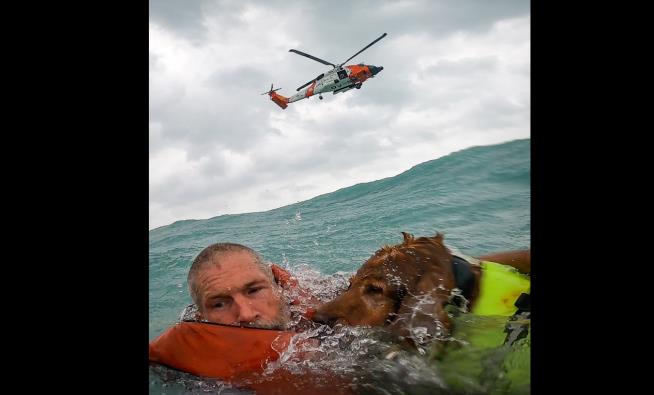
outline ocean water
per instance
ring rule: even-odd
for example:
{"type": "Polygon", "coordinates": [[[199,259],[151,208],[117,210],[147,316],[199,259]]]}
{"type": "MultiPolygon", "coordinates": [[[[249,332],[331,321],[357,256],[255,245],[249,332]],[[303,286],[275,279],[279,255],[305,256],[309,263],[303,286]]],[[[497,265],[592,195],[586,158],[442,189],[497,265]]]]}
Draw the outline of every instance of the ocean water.
{"type": "MultiPolygon", "coordinates": [[[[443,233],[447,245],[468,255],[475,256],[495,251],[530,248],[530,139],[524,139],[496,145],[473,147],[418,165],[394,177],[356,185],[294,204],[264,212],[220,216],[208,219],[180,221],[149,231],[149,338],[153,339],[178,320],[180,313],[191,301],[186,286],[186,276],[192,260],[207,245],[217,242],[235,242],[251,246],[267,260],[298,274],[303,285],[318,292],[324,287],[322,298],[332,297],[342,288],[344,276],[353,272],[382,245],[402,242],[402,230],[419,236],[443,233]]],[[[488,348],[464,338],[448,364],[438,365],[425,360],[421,366],[408,364],[415,357],[407,355],[403,363],[417,370],[426,369],[431,373],[419,375],[425,380],[405,384],[408,376],[404,373],[393,376],[391,366],[374,380],[387,382],[378,388],[368,387],[368,393],[438,393],[445,383],[463,386],[463,393],[529,393],[529,336],[512,349],[488,348]]],[[[231,393],[227,388],[188,379],[171,379],[160,369],[150,368],[150,394],[195,393],[189,387],[189,380],[199,393],[231,393]]],[[[500,332],[506,322],[466,315],[458,318],[460,327],[500,332]]]]}

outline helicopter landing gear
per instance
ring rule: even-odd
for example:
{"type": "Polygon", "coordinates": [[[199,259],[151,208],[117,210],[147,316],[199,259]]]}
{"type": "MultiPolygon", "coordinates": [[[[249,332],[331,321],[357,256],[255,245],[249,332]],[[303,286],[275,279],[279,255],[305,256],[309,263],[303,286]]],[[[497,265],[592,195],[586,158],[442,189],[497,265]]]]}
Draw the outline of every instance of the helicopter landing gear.
{"type": "Polygon", "coordinates": [[[355,86],[356,89],[360,89],[362,85],[362,83],[357,83],[355,86]]]}
{"type": "Polygon", "coordinates": [[[322,100],[323,99],[322,95],[319,95],[319,99],[322,100]]]}

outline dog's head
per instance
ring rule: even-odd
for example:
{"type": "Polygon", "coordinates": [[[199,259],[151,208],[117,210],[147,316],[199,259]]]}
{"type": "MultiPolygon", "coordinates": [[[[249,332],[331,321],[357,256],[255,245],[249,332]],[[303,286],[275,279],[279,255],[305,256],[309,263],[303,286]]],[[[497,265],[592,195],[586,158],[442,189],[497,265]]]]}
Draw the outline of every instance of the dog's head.
{"type": "Polygon", "coordinates": [[[420,237],[416,239],[410,234],[403,232],[404,241],[397,245],[383,247],[367,260],[352,278],[348,290],[332,301],[320,307],[313,317],[315,321],[331,325],[335,324],[379,326],[389,325],[398,335],[411,338],[411,331],[418,327],[427,328],[426,333],[432,337],[437,336],[449,328],[449,321],[443,307],[449,300],[451,289],[455,287],[452,269],[452,256],[443,243],[443,237],[440,233],[433,237],[420,237]]]}

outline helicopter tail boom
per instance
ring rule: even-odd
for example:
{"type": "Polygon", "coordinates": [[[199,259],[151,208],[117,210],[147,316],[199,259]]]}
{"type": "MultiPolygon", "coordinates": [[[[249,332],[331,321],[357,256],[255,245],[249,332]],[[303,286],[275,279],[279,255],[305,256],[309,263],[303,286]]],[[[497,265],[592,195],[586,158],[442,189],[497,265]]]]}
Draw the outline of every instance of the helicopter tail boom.
{"type": "Polygon", "coordinates": [[[288,98],[279,94],[275,92],[271,92],[270,95],[271,100],[274,102],[283,109],[285,109],[288,105],[288,98]]]}

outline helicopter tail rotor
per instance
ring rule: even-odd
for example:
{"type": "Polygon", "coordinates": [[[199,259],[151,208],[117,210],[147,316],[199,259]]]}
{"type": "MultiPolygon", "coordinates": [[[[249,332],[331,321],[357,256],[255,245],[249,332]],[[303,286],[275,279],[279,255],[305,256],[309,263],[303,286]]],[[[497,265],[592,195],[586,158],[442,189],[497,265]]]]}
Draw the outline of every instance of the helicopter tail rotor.
{"type": "Polygon", "coordinates": [[[267,92],[262,93],[262,95],[268,94],[273,102],[275,102],[277,105],[283,109],[286,109],[288,102],[289,99],[286,97],[276,93],[276,91],[280,90],[282,88],[273,89],[273,84],[271,84],[270,90],[267,92]]]}
{"type": "Polygon", "coordinates": [[[281,89],[283,88],[281,88],[273,89],[273,85],[271,82],[271,85],[270,90],[261,94],[262,95],[263,95],[267,94],[272,96],[272,93],[281,89]]]}

